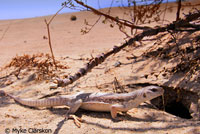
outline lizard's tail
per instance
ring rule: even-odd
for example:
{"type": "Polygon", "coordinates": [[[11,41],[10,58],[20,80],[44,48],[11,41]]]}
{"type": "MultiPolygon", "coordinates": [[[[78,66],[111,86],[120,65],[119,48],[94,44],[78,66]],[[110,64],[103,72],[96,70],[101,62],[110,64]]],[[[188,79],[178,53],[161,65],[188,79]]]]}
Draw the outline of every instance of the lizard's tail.
{"type": "Polygon", "coordinates": [[[45,107],[58,106],[65,105],[68,100],[68,98],[56,97],[58,98],[51,98],[39,100],[25,99],[24,99],[17,97],[5,92],[6,91],[0,90],[0,95],[7,96],[8,96],[13,99],[17,102],[23,105],[31,107],[45,107]]]}

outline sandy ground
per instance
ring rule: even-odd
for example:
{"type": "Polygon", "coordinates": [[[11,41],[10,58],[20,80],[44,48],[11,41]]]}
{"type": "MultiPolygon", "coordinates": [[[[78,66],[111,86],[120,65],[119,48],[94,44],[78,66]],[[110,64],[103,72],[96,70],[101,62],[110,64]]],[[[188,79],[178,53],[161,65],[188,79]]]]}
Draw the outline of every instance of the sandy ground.
{"type": "MultiPolygon", "coordinates": [[[[166,134],[200,134],[200,122],[198,121],[183,119],[160,110],[154,108],[147,104],[142,104],[139,108],[135,108],[124,115],[118,115],[124,120],[116,122],[112,120],[109,113],[105,113],[91,112],[80,110],[76,115],[82,118],[84,121],[79,129],[71,120],[64,121],[64,116],[67,110],[65,107],[61,107],[48,109],[34,109],[21,106],[14,103],[14,101],[5,97],[0,97],[0,133],[4,134],[6,129],[10,133],[16,133],[16,130],[21,130],[21,133],[30,133],[34,130],[40,133],[38,129],[46,129],[42,133],[116,133],[142,133],[153,134],[157,133],[166,134]]],[[[90,23],[94,23],[99,18],[90,12],[81,12],[77,13],[58,15],[50,26],[54,54],[57,59],[70,68],[58,73],[69,75],[76,72],[81,67],[88,62],[87,58],[90,58],[108,50],[124,40],[125,35],[119,31],[117,27],[112,28],[108,25],[100,23],[93,28],[87,35],[81,35],[80,30],[85,27],[84,22],[85,17],[90,23]],[[77,21],[71,21],[70,19],[71,15],[76,15],[77,21]]],[[[169,82],[169,78],[151,76],[147,79],[144,78],[145,74],[149,74],[163,69],[163,65],[170,67],[177,65],[174,62],[162,61],[158,59],[143,59],[139,62],[134,63],[126,58],[134,55],[138,56],[153,46],[150,42],[147,46],[134,49],[130,47],[110,57],[86,76],[71,85],[64,88],[59,88],[56,90],[68,93],[74,93],[79,91],[96,92],[100,91],[109,92],[113,92],[113,81],[115,77],[123,85],[134,83],[142,83],[147,82],[161,84],[169,82]],[[115,67],[116,60],[124,63],[119,67],[115,67]]],[[[44,53],[50,53],[48,45],[48,40],[42,37],[47,36],[47,30],[43,19],[48,19],[52,16],[40,17],[27,19],[11,20],[0,20],[0,44],[1,48],[0,53],[0,68],[6,65],[11,59],[17,55],[44,53]]],[[[54,92],[54,90],[49,90],[49,83],[52,81],[31,81],[27,82],[27,80],[35,71],[31,71],[20,75],[18,81],[14,75],[8,79],[13,83],[6,86],[0,86],[3,90],[25,98],[38,98],[49,93],[54,92]]],[[[171,12],[166,12],[166,18],[170,21],[175,20],[175,8],[171,12]]],[[[119,16],[123,16],[122,11],[115,7],[112,13],[119,16]]],[[[0,72],[1,78],[12,71],[7,69],[0,72]]],[[[188,11],[187,7],[184,11],[188,11]]],[[[174,4],[169,4],[169,6],[174,4]]]]}

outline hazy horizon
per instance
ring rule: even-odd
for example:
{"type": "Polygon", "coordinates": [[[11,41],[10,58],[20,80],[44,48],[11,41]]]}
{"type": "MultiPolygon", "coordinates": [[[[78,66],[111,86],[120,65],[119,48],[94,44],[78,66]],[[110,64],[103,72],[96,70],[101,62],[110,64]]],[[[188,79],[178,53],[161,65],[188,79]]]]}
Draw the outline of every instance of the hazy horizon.
{"type": "MultiPolygon", "coordinates": [[[[19,19],[30,18],[43,16],[52,15],[56,13],[61,7],[61,4],[67,0],[25,0],[0,0],[0,12],[1,12],[0,16],[0,20],[19,19]]],[[[112,3],[112,8],[113,7],[119,6],[123,3],[125,6],[127,2],[127,0],[122,0],[118,2],[112,2],[112,0],[87,0],[87,4],[97,9],[102,8],[110,7],[111,3],[112,3]]],[[[76,11],[68,8],[64,8],[60,13],[65,13],[74,12],[76,11]]],[[[167,1],[169,2],[176,1],[174,0],[169,0],[167,1]]],[[[166,2],[167,0],[163,0],[166,2]]],[[[149,0],[151,1],[153,0],[149,0]]]]}

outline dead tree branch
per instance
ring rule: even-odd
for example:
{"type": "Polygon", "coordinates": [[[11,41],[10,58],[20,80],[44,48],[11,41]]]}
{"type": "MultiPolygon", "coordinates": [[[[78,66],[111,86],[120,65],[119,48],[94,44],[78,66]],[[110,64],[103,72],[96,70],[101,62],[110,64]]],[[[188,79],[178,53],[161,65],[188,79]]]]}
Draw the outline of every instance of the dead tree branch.
{"type": "Polygon", "coordinates": [[[104,62],[105,59],[111,55],[117,53],[121,50],[127,46],[133,45],[132,44],[136,41],[141,41],[144,37],[149,36],[157,35],[158,33],[165,32],[171,30],[173,31],[179,29],[183,27],[183,28],[187,27],[190,28],[189,22],[190,22],[199,18],[200,16],[200,12],[198,11],[196,12],[187,14],[185,19],[182,19],[178,21],[174,21],[174,22],[164,27],[158,27],[151,29],[146,30],[139,34],[138,34],[134,37],[130,39],[121,45],[119,46],[114,46],[113,49],[112,49],[106,53],[105,54],[103,53],[97,56],[88,63],[85,66],[85,67],[79,69],[79,71],[72,76],[70,76],[66,79],[59,79],[58,77],[57,82],[58,86],[66,86],[73,83],[73,82],[77,80],[88,73],[89,72],[96,66],[97,66],[103,62],[104,62]]]}
{"type": "Polygon", "coordinates": [[[80,1],[76,0],[74,1],[86,8],[91,10],[94,14],[102,16],[104,16],[104,17],[113,21],[120,25],[126,26],[131,28],[132,29],[136,29],[145,30],[151,28],[146,26],[144,27],[135,25],[132,23],[131,22],[120,19],[117,18],[104,13],[99,11],[99,10],[94,9],[94,8],[87,5],[80,1]]]}

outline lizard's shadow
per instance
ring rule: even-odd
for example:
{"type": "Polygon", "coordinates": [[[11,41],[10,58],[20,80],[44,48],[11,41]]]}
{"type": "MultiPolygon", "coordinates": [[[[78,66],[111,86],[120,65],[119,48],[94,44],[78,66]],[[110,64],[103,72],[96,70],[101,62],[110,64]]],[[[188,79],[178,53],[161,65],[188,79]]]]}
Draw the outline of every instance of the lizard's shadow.
{"type": "MultiPolygon", "coordinates": [[[[64,117],[67,113],[69,109],[66,107],[52,107],[50,108],[45,108],[48,110],[53,114],[60,115],[58,116],[63,116],[64,117]]],[[[86,110],[79,109],[75,114],[77,117],[81,118],[83,114],[84,115],[86,113],[82,112],[86,110]]]]}
{"type": "MultiPolygon", "coordinates": [[[[151,122],[162,121],[166,122],[168,121],[156,118],[163,115],[156,115],[152,112],[153,113],[146,115],[148,116],[144,116],[144,118],[139,118],[131,116],[133,115],[127,114],[128,113],[121,115],[123,114],[118,114],[118,117],[122,119],[123,121],[127,120],[129,121],[146,122],[151,122]]],[[[88,111],[80,109],[74,114],[80,118],[84,115],[89,116],[93,118],[100,118],[109,119],[113,121],[114,122],[118,122],[121,120],[113,120],[109,112],[98,112],[88,111]]],[[[64,117],[66,114],[68,110],[67,108],[57,108],[53,107],[55,108],[48,108],[48,110],[54,114],[60,115],[63,116],[63,121],[62,119],[59,123],[58,121],[57,127],[54,132],[54,134],[58,134],[60,130],[65,122],[66,121],[67,121],[64,117]]],[[[93,122],[90,122],[88,117],[88,120],[84,120],[83,123],[99,126],[104,128],[108,128],[110,127],[102,124],[101,124],[93,122]]],[[[138,107],[143,109],[144,107],[147,108],[147,107],[153,109],[150,106],[146,105],[142,106],[140,106],[138,107]]],[[[118,128],[116,129],[120,129],[122,128],[118,128]]],[[[133,130],[131,129],[130,129],[131,131],[133,130]]]]}
{"type": "Polygon", "coordinates": [[[60,121],[57,125],[57,127],[53,133],[54,134],[58,134],[63,125],[66,120],[66,118],[64,118],[64,119],[60,121]]]}
{"type": "MultiPolygon", "coordinates": [[[[81,109],[80,109],[74,114],[77,116],[81,118],[83,114],[84,115],[85,115],[96,118],[104,118],[111,119],[110,112],[99,112],[89,111],[81,109]]],[[[52,108],[45,108],[48,109],[52,114],[56,114],[64,117],[66,114],[68,110],[69,109],[64,107],[60,108],[54,107],[52,108]]]]}
{"type": "MultiPolygon", "coordinates": [[[[83,115],[82,114],[95,118],[103,118],[112,120],[113,122],[128,121],[132,121],[145,122],[160,121],[166,122],[167,121],[163,119],[157,119],[158,116],[156,114],[152,113],[148,114],[149,115],[144,115],[144,118],[138,118],[131,115],[126,112],[119,113],[118,112],[117,117],[116,119],[112,119],[110,112],[100,112],[88,111],[80,109],[81,110],[77,110],[80,111],[76,113],[79,115],[79,114],[83,115]]],[[[147,104],[143,105],[141,105],[137,108],[145,109],[143,108],[155,109],[155,108],[151,106],[153,105],[147,104]]]]}
{"type": "MultiPolygon", "coordinates": [[[[124,122],[124,120],[131,121],[149,122],[156,121],[164,121],[165,123],[165,120],[161,120],[161,119],[158,120],[156,115],[152,113],[153,114],[149,114],[144,117],[145,118],[140,118],[134,117],[127,113],[118,114],[116,119],[112,119],[110,112],[101,112],[89,111],[81,109],[80,109],[74,114],[80,118],[81,118],[83,114],[84,115],[95,118],[100,118],[109,119],[113,121],[114,122],[119,122],[123,120],[124,122]]],[[[66,114],[68,110],[69,109],[65,107],[59,108],[61,107],[57,108],[59,107],[55,107],[51,108],[45,108],[48,109],[52,114],[56,114],[64,117],[66,114]]],[[[147,105],[140,106],[138,107],[142,109],[145,108],[156,109],[152,107],[153,106],[147,104],[147,105]]]]}

